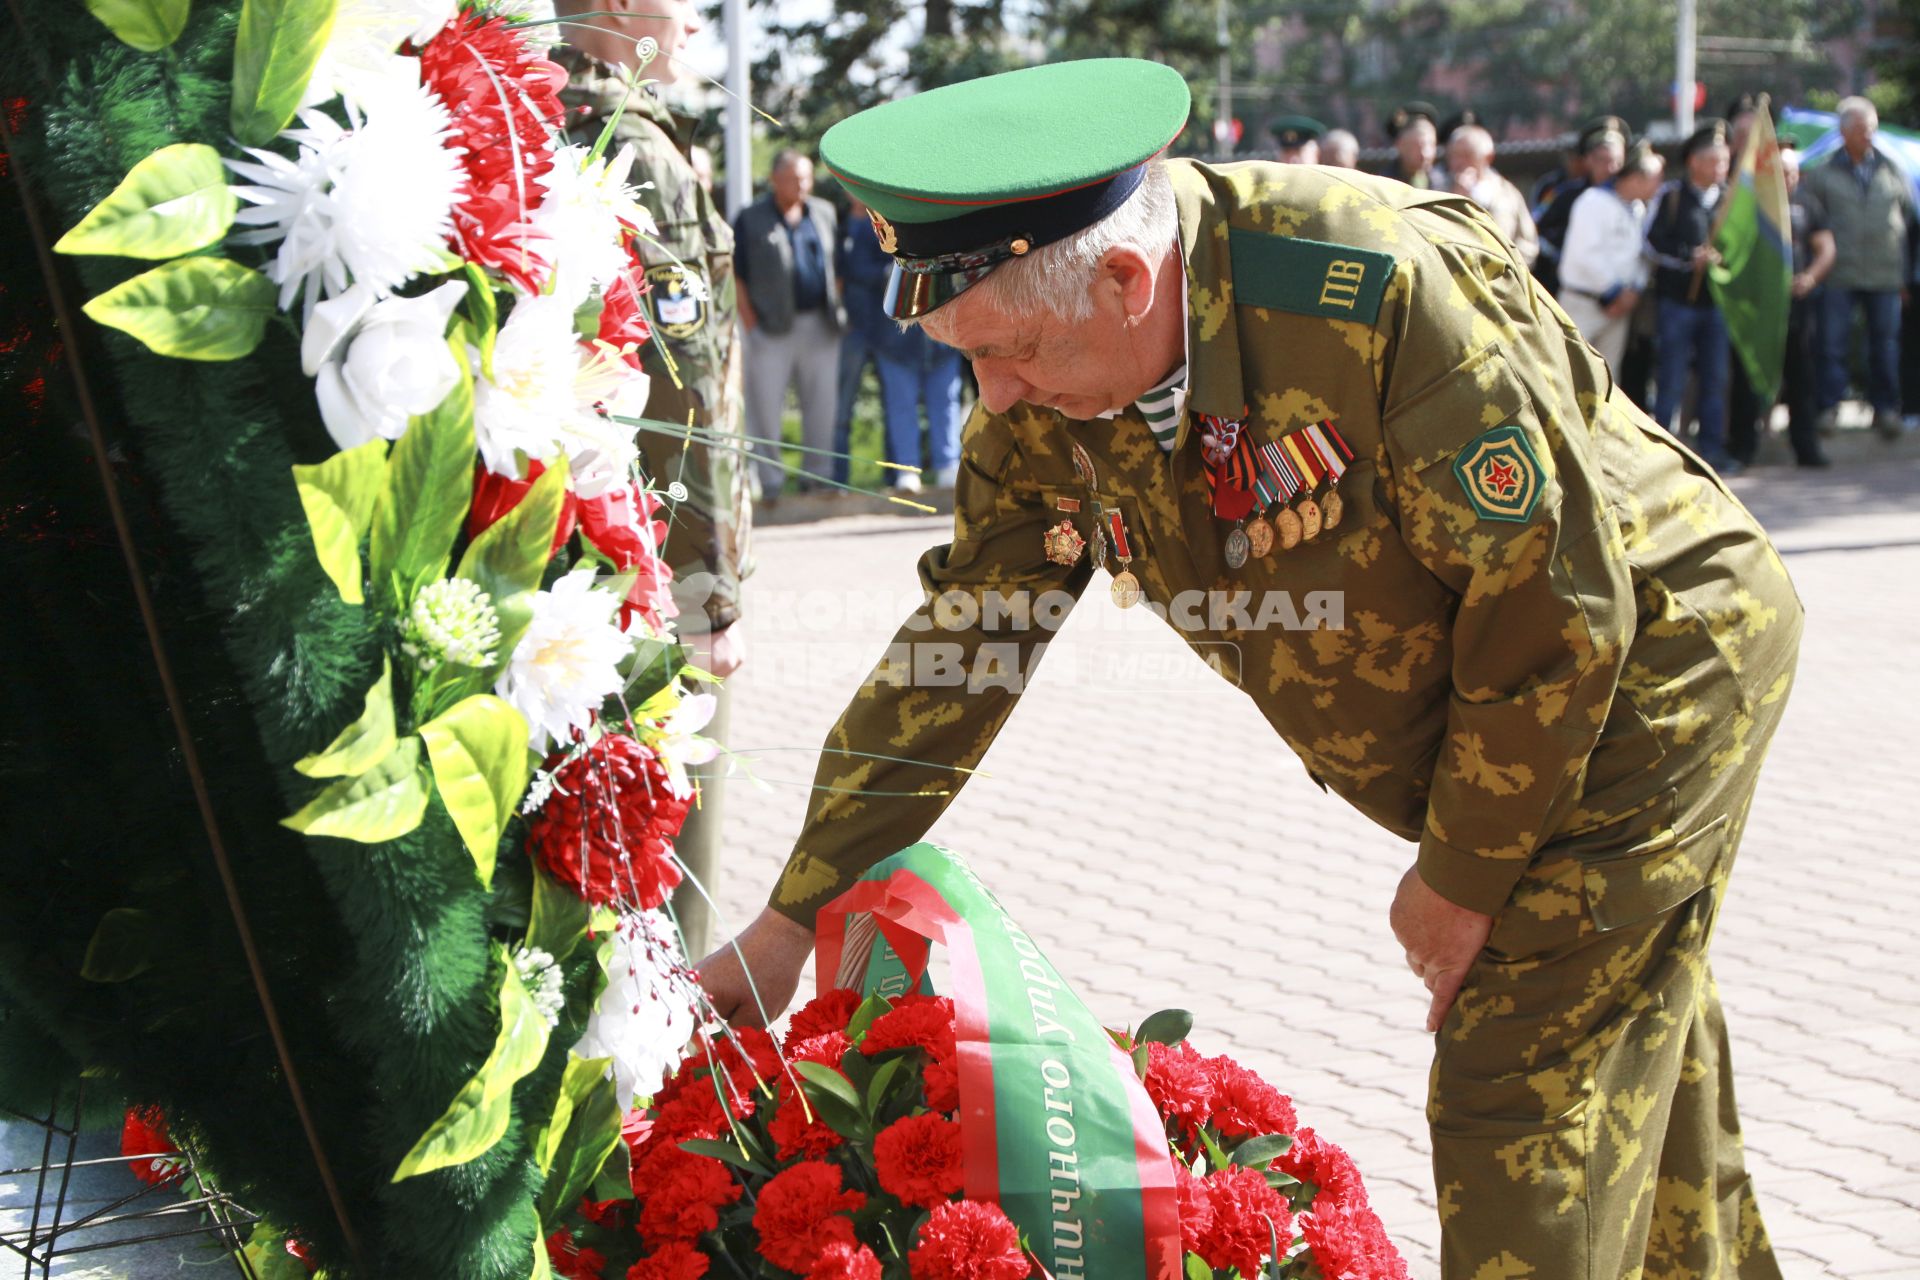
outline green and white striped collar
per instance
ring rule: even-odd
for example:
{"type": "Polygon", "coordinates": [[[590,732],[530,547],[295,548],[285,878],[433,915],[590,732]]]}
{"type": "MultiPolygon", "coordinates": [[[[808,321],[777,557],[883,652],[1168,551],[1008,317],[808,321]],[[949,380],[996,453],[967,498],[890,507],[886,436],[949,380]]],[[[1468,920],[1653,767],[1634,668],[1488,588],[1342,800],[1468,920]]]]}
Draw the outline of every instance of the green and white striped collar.
{"type": "MultiPolygon", "coordinates": [[[[1167,377],[1136,399],[1135,406],[1141,413],[1156,441],[1164,451],[1171,452],[1175,445],[1184,416],[1189,389],[1190,336],[1187,326],[1183,325],[1183,357],[1181,362],[1167,377]]],[[[1182,289],[1182,315],[1188,312],[1190,300],[1187,276],[1184,270],[1178,273],[1182,289]]],[[[1116,409],[1099,414],[1100,419],[1113,419],[1122,411],[1116,409]]]]}

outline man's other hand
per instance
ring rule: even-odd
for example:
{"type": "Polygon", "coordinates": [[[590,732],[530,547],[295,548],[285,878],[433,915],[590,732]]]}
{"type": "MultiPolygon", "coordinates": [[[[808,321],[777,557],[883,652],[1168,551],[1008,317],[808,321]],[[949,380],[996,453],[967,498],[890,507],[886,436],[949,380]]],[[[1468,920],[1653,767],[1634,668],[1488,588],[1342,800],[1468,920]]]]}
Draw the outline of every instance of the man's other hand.
{"type": "Polygon", "coordinates": [[[734,940],[720,947],[697,965],[700,981],[716,1013],[732,1025],[762,1027],[778,1017],[787,1007],[796,992],[802,970],[813,948],[813,932],[767,908],[734,940]]]}
{"type": "Polygon", "coordinates": [[[1469,969],[1487,942],[1493,917],[1456,905],[1428,886],[1413,867],[1402,878],[1390,912],[1392,929],[1404,948],[1409,966],[1424,982],[1432,997],[1426,1025],[1430,1033],[1438,1031],[1460,990],[1469,969]]]}
{"type": "Polygon", "coordinates": [[[725,678],[734,674],[744,663],[746,655],[746,642],[739,623],[735,623],[721,630],[707,634],[707,648],[703,652],[696,646],[692,657],[695,663],[717,677],[725,678]]]}

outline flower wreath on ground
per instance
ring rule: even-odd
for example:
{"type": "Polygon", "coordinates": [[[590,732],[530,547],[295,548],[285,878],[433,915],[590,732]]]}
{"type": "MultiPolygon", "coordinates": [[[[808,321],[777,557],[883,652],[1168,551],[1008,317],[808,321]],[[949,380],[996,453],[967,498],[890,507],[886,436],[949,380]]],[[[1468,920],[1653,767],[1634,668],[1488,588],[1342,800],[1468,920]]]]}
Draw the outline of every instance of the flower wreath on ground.
{"type": "MultiPolygon", "coordinates": [[[[695,1028],[698,991],[663,906],[682,875],[672,845],[696,796],[687,771],[716,750],[698,735],[715,702],[674,638],[661,502],[641,472],[633,425],[649,394],[637,349],[650,340],[637,240],[656,234],[627,152],[567,144],[558,94],[567,77],[535,38],[556,28],[519,5],[458,5],[446,0],[339,0],[246,7],[235,42],[231,152],[184,142],[151,153],[56,246],[59,252],[161,261],[86,303],[85,314],[167,356],[204,362],[247,359],[275,324],[294,328],[318,413],[338,452],[292,470],[318,561],[344,601],[375,617],[387,651],[358,718],[297,767],[314,789],[284,824],[304,833],[377,845],[413,831],[437,797],[487,886],[503,848],[535,861],[524,937],[497,945],[501,1028],[493,1054],[400,1164],[395,1181],[474,1160],[503,1137],[513,1085],[539,1065],[564,1007],[584,997],[594,1009],[567,1071],[562,1110],[534,1142],[552,1206],[571,1204],[618,1149],[621,1113],[656,1088],[695,1028]],[[585,946],[597,947],[599,969],[586,992],[566,990],[561,966],[585,946]]],[[[126,42],[155,38],[137,6],[92,6],[126,42]]]]}
{"type": "MultiPolygon", "coordinates": [[[[703,1277],[792,1276],[812,1280],[1014,1280],[1044,1276],[1018,1229],[995,1203],[965,1198],[955,1015],[952,1000],[922,993],[889,999],[836,988],[795,1013],[782,1043],[755,1029],[702,1041],[626,1129],[635,1199],[580,1202],[575,1219],[547,1240],[555,1272],[571,1280],[699,1280],[703,1277]]],[[[1369,1204],[1360,1173],[1345,1151],[1298,1122],[1291,1099],[1228,1057],[1201,1055],[1183,1038],[1191,1018],[1171,1010],[1148,1019],[1137,1034],[1109,1033],[1134,1062],[1162,1122],[1175,1169],[1185,1277],[1201,1280],[1406,1280],[1406,1267],[1369,1204]]]]}

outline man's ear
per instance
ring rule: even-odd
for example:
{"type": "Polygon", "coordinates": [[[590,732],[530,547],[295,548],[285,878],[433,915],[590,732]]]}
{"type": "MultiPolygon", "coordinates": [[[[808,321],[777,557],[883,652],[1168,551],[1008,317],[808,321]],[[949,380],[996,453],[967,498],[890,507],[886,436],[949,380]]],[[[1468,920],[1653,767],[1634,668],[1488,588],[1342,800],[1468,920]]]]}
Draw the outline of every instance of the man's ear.
{"type": "Polygon", "coordinates": [[[1101,283],[1114,289],[1122,311],[1128,319],[1136,322],[1145,316],[1152,304],[1155,286],[1154,265],[1147,256],[1134,247],[1122,245],[1112,248],[1103,257],[1101,265],[1101,283]]]}

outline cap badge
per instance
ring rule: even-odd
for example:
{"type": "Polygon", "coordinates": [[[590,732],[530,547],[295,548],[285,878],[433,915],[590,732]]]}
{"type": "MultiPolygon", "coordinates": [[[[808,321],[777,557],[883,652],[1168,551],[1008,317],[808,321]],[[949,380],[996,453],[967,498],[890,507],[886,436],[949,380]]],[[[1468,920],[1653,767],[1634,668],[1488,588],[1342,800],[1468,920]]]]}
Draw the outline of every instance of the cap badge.
{"type": "Polygon", "coordinates": [[[886,218],[876,211],[869,209],[868,214],[879,242],[882,251],[891,255],[898,251],[897,235],[893,226],[886,218]]]}

